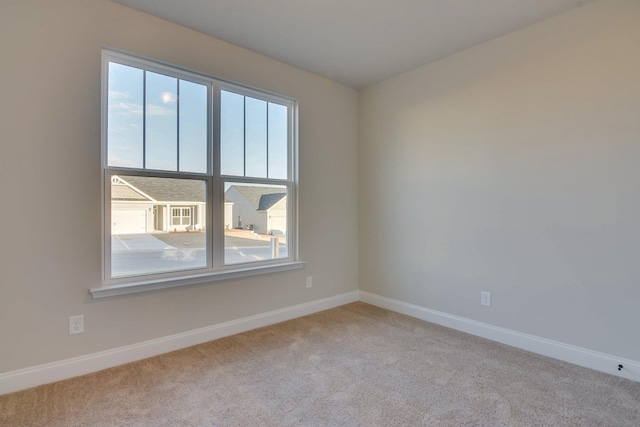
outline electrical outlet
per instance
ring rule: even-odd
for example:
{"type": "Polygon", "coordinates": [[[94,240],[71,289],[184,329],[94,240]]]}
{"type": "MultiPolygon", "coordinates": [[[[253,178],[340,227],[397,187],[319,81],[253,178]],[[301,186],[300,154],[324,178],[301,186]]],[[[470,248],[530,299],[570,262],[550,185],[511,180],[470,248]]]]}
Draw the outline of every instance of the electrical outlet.
{"type": "Polygon", "coordinates": [[[481,291],[481,302],[480,300],[481,305],[489,307],[490,306],[491,306],[491,292],[481,291]]]}
{"type": "Polygon", "coordinates": [[[311,288],[313,285],[312,276],[307,276],[306,279],[306,288],[311,288]]]}
{"type": "Polygon", "coordinates": [[[77,315],[75,316],[70,316],[69,319],[69,335],[73,335],[83,333],[84,331],[84,319],[83,315],[77,315]]]}

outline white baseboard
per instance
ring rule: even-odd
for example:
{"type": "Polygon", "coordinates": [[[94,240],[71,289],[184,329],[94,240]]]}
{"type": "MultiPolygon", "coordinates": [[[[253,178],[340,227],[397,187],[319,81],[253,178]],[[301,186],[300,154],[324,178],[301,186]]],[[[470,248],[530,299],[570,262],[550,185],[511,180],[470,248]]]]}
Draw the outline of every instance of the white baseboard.
{"type": "Polygon", "coordinates": [[[182,333],[88,355],[0,374],[0,395],[86,374],[169,352],[254,329],[270,325],[358,301],[359,295],[358,291],[351,292],[231,321],[182,333]]]}
{"type": "Polygon", "coordinates": [[[203,343],[209,341],[281,322],[354,302],[361,301],[406,315],[529,351],[578,365],[640,382],[640,362],[622,358],[530,335],[445,313],[397,300],[362,291],[354,291],[330,297],[186,332],[88,355],[0,374],[0,395],[82,375],[203,343]],[[625,366],[618,372],[618,364],[625,366]]]}
{"type": "Polygon", "coordinates": [[[363,291],[359,291],[360,301],[423,320],[511,346],[588,368],[640,382],[640,362],[614,356],[515,331],[429,309],[412,304],[363,291]],[[618,370],[618,365],[623,365],[623,370],[618,370]]]}

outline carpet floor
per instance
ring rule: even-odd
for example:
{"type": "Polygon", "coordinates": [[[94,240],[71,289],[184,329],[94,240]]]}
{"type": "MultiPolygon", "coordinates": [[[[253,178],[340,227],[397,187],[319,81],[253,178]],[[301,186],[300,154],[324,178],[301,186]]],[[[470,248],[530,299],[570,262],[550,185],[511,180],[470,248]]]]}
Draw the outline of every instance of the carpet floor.
{"type": "Polygon", "coordinates": [[[341,307],[87,375],[6,395],[0,397],[0,426],[377,426],[640,426],[640,384],[527,352],[361,303],[353,303],[341,307]]]}

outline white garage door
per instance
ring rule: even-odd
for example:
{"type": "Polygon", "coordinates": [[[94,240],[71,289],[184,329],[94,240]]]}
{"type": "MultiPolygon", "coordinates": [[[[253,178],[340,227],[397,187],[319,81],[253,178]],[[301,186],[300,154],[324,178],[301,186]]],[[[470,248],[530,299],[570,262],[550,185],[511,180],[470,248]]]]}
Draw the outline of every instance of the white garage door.
{"type": "Polygon", "coordinates": [[[112,234],[139,234],[147,232],[147,209],[121,209],[112,211],[112,234]]]}

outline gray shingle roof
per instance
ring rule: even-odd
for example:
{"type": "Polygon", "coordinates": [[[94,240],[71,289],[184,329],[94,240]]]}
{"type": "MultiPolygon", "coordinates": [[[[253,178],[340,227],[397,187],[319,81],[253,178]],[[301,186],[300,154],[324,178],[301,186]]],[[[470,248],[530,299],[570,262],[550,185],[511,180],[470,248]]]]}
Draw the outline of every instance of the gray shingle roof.
{"type": "Polygon", "coordinates": [[[161,178],[134,176],[118,176],[121,180],[126,182],[140,191],[146,194],[157,202],[206,202],[206,183],[200,180],[165,178],[161,178]]]}
{"type": "Polygon", "coordinates": [[[280,187],[250,186],[240,185],[233,185],[229,188],[234,188],[254,206],[255,206],[257,210],[265,210],[271,207],[286,195],[285,189],[280,187]]]}
{"type": "Polygon", "coordinates": [[[277,203],[286,196],[286,193],[275,193],[273,194],[266,194],[260,197],[259,205],[257,211],[263,211],[267,210],[277,203]]]}
{"type": "Polygon", "coordinates": [[[130,187],[125,185],[119,184],[113,184],[111,192],[111,197],[113,200],[130,201],[149,200],[141,194],[130,187]]]}

